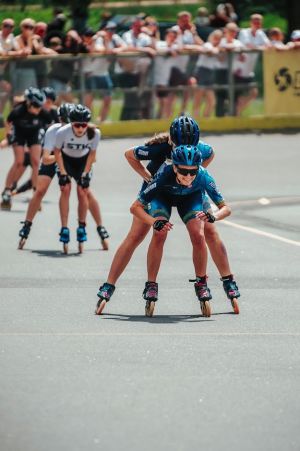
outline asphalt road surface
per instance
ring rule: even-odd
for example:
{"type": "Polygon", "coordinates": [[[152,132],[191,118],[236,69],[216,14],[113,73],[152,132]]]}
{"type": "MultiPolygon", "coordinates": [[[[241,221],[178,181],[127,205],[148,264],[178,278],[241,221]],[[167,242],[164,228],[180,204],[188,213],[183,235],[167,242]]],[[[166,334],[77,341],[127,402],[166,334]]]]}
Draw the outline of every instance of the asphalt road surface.
{"type": "MultiPolygon", "coordinates": [[[[76,220],[76,198],[72,195],[70,218],[71,235],[70,255],[63,256],[59,242],[58,185],[55,179],[34,222],[30,236],[23,251],[17,250],[20,221],[24,219],[30,193],[15,197],[11,212],[0,211],[1,242],[0,303],[0,406],[1,411],[0,432],[1,451],[120,451],[192,451],[196,450],[291,451],[300,449],[299,428],[300,409],[299,388],[299,325],[300,211],[299,170],[300,164],[299,135],[266,134],[212,135],[204,139],[215,147],[216,159],[209,168],[234,212],[228,220],[218,224],[219,231],[227,247],[232,267],[242,294],[239,316],[233,314],[224,293],[215,266],[209,263],[209,284],[213,295],[211,319],[202,317],[189,277],[194,277],[189,239],[176,211],[173,212],[174,230],[169,234],[159,278],[159,298],[154,318],[145,318],[141,293],[146,279],[146,254],[148,239],[140,246],[119,282],[114,296],[101,317],[94,316],[97,288],[105,280],[114,252],[132,223],[129,208],[141,183],[123,157],[124,150],[145,140],[141,139],[105,140],[100,145],[92,186],[101,204],[104,223],[111,235],[109,252],[102,251],[92,218],[88,219],[88,241],[83,254],[78,256],[75,238],[76,220]]],[[[1,187],[12,159],[12,150],[2,150],[0,154],[0,181],[1,187]]]]}

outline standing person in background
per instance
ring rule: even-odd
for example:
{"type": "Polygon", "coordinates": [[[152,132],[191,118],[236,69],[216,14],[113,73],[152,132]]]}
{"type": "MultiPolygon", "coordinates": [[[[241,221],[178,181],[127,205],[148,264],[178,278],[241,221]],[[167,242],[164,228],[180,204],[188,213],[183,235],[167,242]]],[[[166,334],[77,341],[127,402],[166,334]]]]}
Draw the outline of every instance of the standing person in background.
{"type": "MultiPolygon", "coordinates": [[[[228,85],[229,81],[229,58],[228,53],[233,52],[237,50],[241,50],[243,47],[242,43],[236,38],[238,31],[238,26],[233,22],[227,24],[224,30],[224,36],[221,40],[219,44],[219,48],[220,52],[218,57],[219,61],[216,67],[216,83],[220,85],[228,85]]],[[[216,117],[222,117],[228,113],[228,104],[227,106],[228,98],[228,88],[222,88],[217,90],[216,95],[216,117]]],[[[234,71],[235,67],[236,55],[234,58],[232,69],[230,69],[234,71]]]]}
{"type": "Polygon", "coordinates": [[[222,30],[215,30],[208,36],[208,41],[203,44],[202,54],[200,55],[196,64],[195,75],[199,88],[195,90],[193,110],[193,116],[198,117],[200,114],[200,108],[202,101],[205,101],[205,108],[203,114],[204,117],[210,117],[214,110],[216,102],[215,94],[212,88],[215,76],[215,68],[217,64],[216,58],[219,53],[219,45],[223,35],[222,30]]]}
{"type": "MultiPolygon", "coordinates": [[[[14,37],[13,33],[14,27],[14,19],[8,18],[4,19],[1,25],[0,38],[0,57],[12,56],[20,54],[20,52],[16,51],[14,43],[14,37]]],[[[4,121],[2,116],[4,109],[6,103],[9,98],[11,92],[12,86],[10,82],[6,80],[5,76],[5,72],[8,68],[8,62],[2,61],[0,64],[0,127],[4,127],[4,121]]]]}
{"type": "MultiPolygon", "coordinates": [[[[238,38],[245,48],[252,50],[264,50],[270,47],[270,42],[267,36],[262,29],[263,20],[263,16],[259,14],[252,14],[250,18],[250,28],[241,29],[239,33],[238,38]]],[[[252,84],[255,80],[255,67],[257,63],[259,55],[259,51],[252,53],[245,53],[241,55],[238,62],[235,67],[235,82],[238,84],[252,84]]],[[[236,93],[236,115],[240,116],[247,107],[258,95],[257,87],[249,86],[249,88],[243,88],[242,91],[236,93]]]]}
{"type": "Polygon", "coordinates": [[[270,44],[271,48],[275,48],[277,50],[288,50],[288,46],[284,44],[284,35],[280,28],[276,27],[272,27],[268,32],[268,37],[270,41],[270,44]]]}

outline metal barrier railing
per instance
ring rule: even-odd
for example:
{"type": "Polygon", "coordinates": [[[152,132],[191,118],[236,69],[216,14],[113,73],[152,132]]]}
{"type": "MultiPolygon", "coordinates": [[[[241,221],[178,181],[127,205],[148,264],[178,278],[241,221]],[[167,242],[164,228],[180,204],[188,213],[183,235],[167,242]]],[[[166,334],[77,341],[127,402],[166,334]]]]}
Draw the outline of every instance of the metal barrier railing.
{"type": "MultiPolygon", "coordinates": [[[[0,75],[9,82],[11,88],[9,93],[2,91],[0,95],[12,97],[16,95],[21,95],[25,88],[31,86],[42,87],[52,85],[63,99],[73,96],[77,96],[77,100],[84,103],[85,95],[88,92],[101,99],[108,93],[112,94],[114,99],[118,99],[123,96],[123,107],[138,107],[137,102],[146,102],[148,110],[141,118],[151,118],[155,116],[156,101],[158,92],[166,91],[168,94],[173,93],[193,92],[198,86],[191,87],[187,84],[180,83],[175,86],[169,85],[166,79],[163,86],[157,83],[157,65],[161,65],[162,70],[172,65],[172,58],[174,58],[174,67],[176,67],[176,57],[167,56],[159,53],[154,57],[150,58],[146,53],[127,53],[115,55],[105,55],[97,53],[72,55],[68,54],[50,55],[35,55],[24,58],[20,57],[0,57],[0,75]],[[103,74],[109,74],[113,81],[112,89],[108,88],[88,87],[87,80],[91,75],[88,69],[90,62],[95,63],[96,59],[101,72],[101,61],[103,61],[103,74]]],[[[226,52],[227,64],[227,81],[220,83],[215,82],[209,87],[216,93],[225,92],[228,108],[227,115],[235,116],[235,100],[238,90],[256,87],[262,92],[262,66],[260,62],[256,65],[256,78],[254,82],[249,82],[236,86],[234,72],[235,61],[240,53],[263,53],[257,50],[244,50],[238,52],[234,51],[226,52]]],[[[186,51],[179,54],[187,56],[185,75],[190,76],[194,75],[199,53],[186,51]]],[[[96,70],[92,75],[98,75],[96,70]]],[[[121,119],[126,119],[125,113],[121,119]]],[[[217,61],[217,57],[211,56],[213,58],[217,61]]]]}

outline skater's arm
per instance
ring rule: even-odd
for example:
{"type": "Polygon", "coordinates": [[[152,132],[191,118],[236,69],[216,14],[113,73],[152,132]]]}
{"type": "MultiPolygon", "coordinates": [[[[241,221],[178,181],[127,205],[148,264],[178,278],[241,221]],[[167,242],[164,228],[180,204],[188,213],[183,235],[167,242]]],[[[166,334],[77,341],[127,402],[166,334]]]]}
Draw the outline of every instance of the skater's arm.
{"type": "Polygon", "coordinates": [[[92,166],[96,159],[96,151],[97,150],[93,149],[89,152],[85,167],[84,172],[86,174],[88,174],[91,170],[92,166]]]}
{"type": "Polygon", "coordinates": [[[171,230],[173,226],[168,220],[159,221],[158,218],[154,218],[151,216],[144,210],[145,206],[138,200],[136,200],[132,205],[130,208],[130,212],[136,217],[146,224],[147,224],[153,227],[158,231],[162,231],[166,232],[171,230]],[[157,228],[156,226],[157,222],[161,222],[157,228]]]}
{"type": "Polygon", "coordinates": [[[150,181],[152,177],[151,174],[145,167],[135,156],[134,151],[133,149],[130,149],[125,152],[125,156],[127,160],[130,165],[146,182],[150,181]]]}
{"type": "Polygon", "coordinates": [[[229,206],[224,202],[222,204],[218,205],[217,206],[219,210],[218,211],[213,213],[211,209],[210,209],[206,212],[202,211],[198,213],[197,213],[196,217],[201,220],[205,222],[213,222],[222,220],[231,215],[231,210],[229,206]]]}
{"type": "Polygon", "coordinates": [[[201,165],[205,168],[211,163],[215,156],[214,152],[209,158],[203,161],[201,165]]]}
{"type": "Polygon", "coordinates": [[[62,175],[66,175],[67,173],[65,169],[61,152],[61,149],[60,149],[56,147],[54,149],[55,162],[56,160],[59,170],[60,174],[62,175]]]}

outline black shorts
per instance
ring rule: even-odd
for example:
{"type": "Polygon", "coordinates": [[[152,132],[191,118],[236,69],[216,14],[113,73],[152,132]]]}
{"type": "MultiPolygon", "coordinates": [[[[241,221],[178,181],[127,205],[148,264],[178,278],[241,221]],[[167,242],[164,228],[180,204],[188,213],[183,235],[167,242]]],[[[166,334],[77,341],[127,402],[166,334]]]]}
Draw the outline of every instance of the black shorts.
{"type": "Polygon", "coordinates": [[[207,88],[213,85],[214,81],[214,71],[215,70],[204,67],[200,66],[201,67],[198,67],[195,74],[195,78],[197,79],[197,83],[199,87],[205,87],[207,88]]]}
{"type": "Polygon", "coordinates": [[[188,85],[189,80],[189,76],[184,72],[183,72],[179,69],[177,67],[173,67],[171,71],[171,73],[169,81],[169,85],[172,87],[180,86],[183,85],[183,86],[188,85]]]}
{"type": "Polygon", "coordinates": [[[235,90],[235,97],[237,97],[243,95],[247,95],[249,92],[253,87],[254,86],[248,86],[256,81],[254,77],[240,77],[236,75],[234,75],[235,90]]]}
{"type": "Polygon", "coordinates": [[[16,145],[23,146],[27,145],[29,147],[39,144],[40,145],[42,141],[41,140],[40,132],[39,130],[35,131],[30,134],[26,133],[21,129],[15,128],[14,134],[13,141],[12,143],[16,145]]]}
{"type": "Polygon", "coordinates": [[[49,164],[47,165],[42,163],[40,166],[39,170],[38,175],[47,176],[52,179],[57,172],[57,164],[55,163],[49,164]]]}
{"type": "Polygon", "coordinates": [[[79,180],[81,176],[84,171],[86,163],[88,156],[88,154],[82,157],[78,158],[76,158],[70,157],[62,152],[62,156],[65,169],[67,174],[71,177],[78,183],[79,180]]]}

